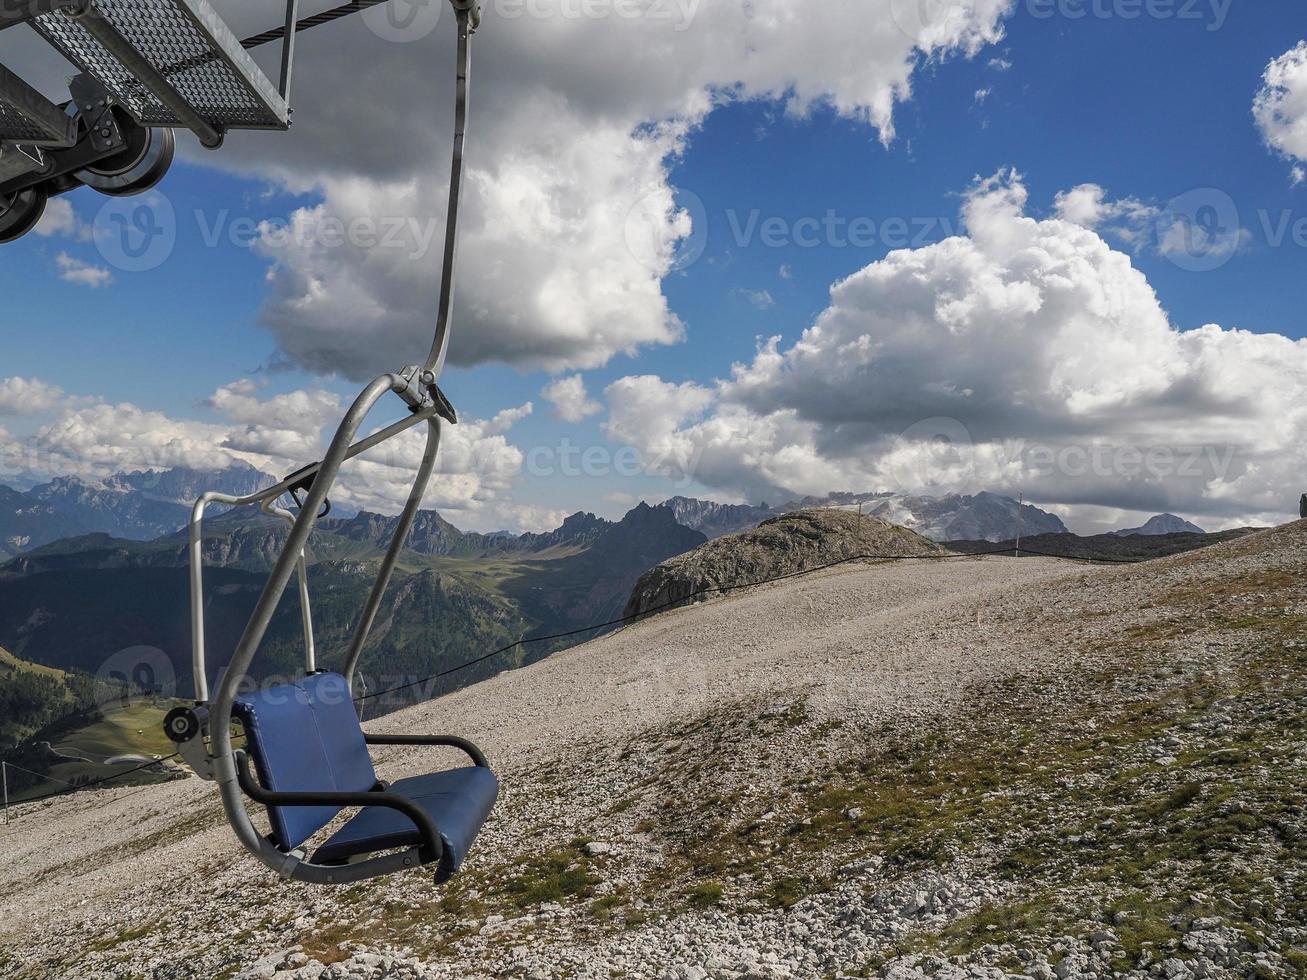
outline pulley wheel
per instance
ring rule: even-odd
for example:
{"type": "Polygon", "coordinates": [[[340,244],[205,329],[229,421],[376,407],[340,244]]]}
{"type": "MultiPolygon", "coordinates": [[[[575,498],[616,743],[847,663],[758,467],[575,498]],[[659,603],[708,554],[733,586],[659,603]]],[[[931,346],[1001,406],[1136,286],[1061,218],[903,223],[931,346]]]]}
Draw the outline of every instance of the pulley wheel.
{"type": "Polygon", "coordinates": [[[48,201],[48,190],[43,186],[39,185],[19,191],[8,197],[0,196],[0,244],[14,241],[31,231],[41,219],[48,201]]]}
{"type": "Polygon", "coordinates": [[[127,145],[120,152],[73,174],[81,183],[109,196],[121,197],[139,194],[155,186],[165,176],[173,161],[175,150],[175,138],[172,129],[141,126],[121,111],[114,110],[127,145]]]}

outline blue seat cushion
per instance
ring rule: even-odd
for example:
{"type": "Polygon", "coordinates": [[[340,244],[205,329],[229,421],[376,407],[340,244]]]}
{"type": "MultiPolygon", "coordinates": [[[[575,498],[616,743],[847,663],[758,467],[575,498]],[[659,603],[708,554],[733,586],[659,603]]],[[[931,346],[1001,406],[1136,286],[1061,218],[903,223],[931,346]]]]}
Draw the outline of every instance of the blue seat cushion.
{"type": "MultiPolygon", "coordinates": [[[[488,768],[467,767],[396,781],[388,791],[408,798],[423,808],[432,818],[443,840],[444,850],[438,873],[440,880],[448,878],[460,868],[498,796],[499,781],[488,768]]],[[[389,849],[413,846],[420,843],[420,834],[412,821],[399,811],[381,807],[368,807],[363,809],[317,850],[313,857],[314,863],[339,863],[353,857],[389,849]]]]}
{"type": "MultiPolygon", "coordinates": [[[[377,779],[347,682],[341,674],[323,672],[236,698],[232,713],[244,724],[248,748],[263,786],[273,792],[368,792],[375,788],[377,779]]],[[[274,843],[288,851],[300,845],[340,813],[339,806],[273,807],[268,808],[274,843]]]]}

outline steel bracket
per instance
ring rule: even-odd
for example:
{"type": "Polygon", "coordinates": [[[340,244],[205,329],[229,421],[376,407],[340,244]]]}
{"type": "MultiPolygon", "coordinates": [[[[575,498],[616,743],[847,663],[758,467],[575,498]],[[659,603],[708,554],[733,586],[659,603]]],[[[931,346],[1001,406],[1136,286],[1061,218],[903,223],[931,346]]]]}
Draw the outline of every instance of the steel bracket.
{"type": "Polygon", "coordinates": [[[69,86],[74,105],[89,134],[92,147],[97,152],[107,152],[124,146],[126,141],[114,111],[115,99],[106,89],[83,72],[71,79],[69,86]]]}

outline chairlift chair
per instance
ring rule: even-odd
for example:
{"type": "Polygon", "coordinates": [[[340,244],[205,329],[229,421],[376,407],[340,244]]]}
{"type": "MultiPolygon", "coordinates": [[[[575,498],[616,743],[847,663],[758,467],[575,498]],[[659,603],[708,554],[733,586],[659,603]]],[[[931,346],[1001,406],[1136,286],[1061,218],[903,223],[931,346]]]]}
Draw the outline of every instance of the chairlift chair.
{"type": "MultiPolygon", "coordinates": [[[[475,0],[452,0],[458,31],[455,129],[447,224],[435,335],[425,362],[374,379],[350,406],[323,459],[248,497],[206,492],[195,504],[189,529],[194,703],[169,711],[163,726],[184,760],[201,778],[217,783],[228,820],[243,847],[285,878],[316,884],[342,884],[425,866],[442,882],[458,870],[497,799],[499,783],[476,745],[454,736],[365,734],[351,695],[356,667],[435,467],[442,424],[457,424],[457,415],[437,384],[444,365],[451,327],[468,94],[470,40],[481,15],[475,0]],[[344,463],[420,425],[427,437],[415,480],[339,672],[321,670],[316,660],[305,549],[316,521],[329,509],[328,494],[344,463]],[[202,525],[206,509],[211,505],[254,506],[289,523],[289,535],[216,689],[210,695],[205,652],[202,525]],[[305,649],[303,677],[251,692],[244,681],[291,577],[298,578],[305,649]],[[367,747],[384,745],[445,746],[460,750],[472,765],[387,783],[378,778],[367,747]],[[374,407],[389,393],[398,396],[406,412],[401,419],[359,440],[359,430],[374,407]],[[310,840],[348,807],[359,811],[310,853],[310,840]],[[261,835],[246,810],[246,798],[267,806],[271,833],[261,835]],[[233,746],[233,721],[242,724],[245,747],[233,746]]],[[[297,0],[289,0],[284,27],[239,43],[204,0],[28,0],[22,12],[0,0],[0,27],[26,20],[80,68],[69,105],[53,106],[9,71],[0,72],[0,133],[5,139],[0,169],[13,162],[11,152],[45,167],[39,180],[20,174],[0,180],[0,233],[13,238],[34,224],[47,196],[83,183],[111,194],[137,192],[160,179],[172,154],[171,127],[184,126],[214,147],[229,128],[285,129],[294,32],[379,3],[365,0],[297,21],[297,0]],[[284,43],[280,90],[270,86],[244,48],[280,38],[284,43]]]]}

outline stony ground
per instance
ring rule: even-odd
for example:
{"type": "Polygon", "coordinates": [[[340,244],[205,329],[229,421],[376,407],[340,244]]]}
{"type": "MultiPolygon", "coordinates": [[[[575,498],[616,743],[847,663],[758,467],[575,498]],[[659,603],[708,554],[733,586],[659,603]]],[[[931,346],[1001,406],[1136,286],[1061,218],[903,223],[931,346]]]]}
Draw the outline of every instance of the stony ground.
{"type": "MultiPolygon", "coordinates": [[[[0,976],[20,978],[419,977],[753,978],[824,977],[1287,977],[1307,975],[1303,818],[1307,729],[1307,525],[1298,524],[1191,555],[1120,569],[997,559],[869,565],[832,571],[670,613],[456,695],[379,721],[377,731],[459,731],[483,742],[505,781],[504,797],[461,878],[438,890],[420,873],[328,892],[276,881],[235,850],[211,789],[198,781],[89,793],[30,808],[0,833],[0,976]]],[[[380,768],[388,778],[418,772],[438,761],[431,754],[389,749],[380,768]]]]}

